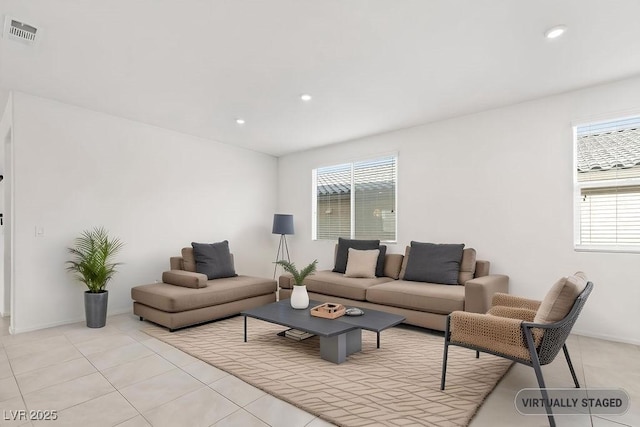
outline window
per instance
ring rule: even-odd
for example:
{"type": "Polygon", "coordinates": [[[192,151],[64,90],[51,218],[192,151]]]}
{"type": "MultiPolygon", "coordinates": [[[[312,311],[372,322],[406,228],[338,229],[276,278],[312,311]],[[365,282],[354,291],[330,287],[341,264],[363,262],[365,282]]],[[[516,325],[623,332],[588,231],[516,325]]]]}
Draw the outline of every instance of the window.
{"type": "Polygon", "coordinates": [[[334,239],[340,238],[377,239],[384,241],[396,241],[396,196],[397,156],[392,156],[370,160],[314,169],[313,174],[314,201],[313,218],[313,239],[334,239]]]}
{"type": "Polygon", "coordinates": [[[581,126],[576,127],[576,221],[576,248],[589,250],[640,251],[640,117],[631,118],[581,126]]]}

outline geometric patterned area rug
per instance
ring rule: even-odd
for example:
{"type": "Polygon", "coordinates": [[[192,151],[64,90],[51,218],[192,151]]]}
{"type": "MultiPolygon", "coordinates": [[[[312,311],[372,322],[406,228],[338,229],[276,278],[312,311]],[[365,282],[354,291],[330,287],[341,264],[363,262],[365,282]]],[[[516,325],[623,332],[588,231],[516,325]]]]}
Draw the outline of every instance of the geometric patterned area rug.
{"type": "Polygon", "coordinates": [[[376,349],[376,333],[362,330],[362,351],[348,356],[346,361],[339,365],[320,359],[318,336],[299,341],[275,335],[286,328],[252,318],[248,318],[248,343],[243,343],[243,317],[239,316],[171,333],[164,329],[145,329],[146,333],[218,368],[223,370],[272,395],[336,425],[343,426],[385,425],[390,426],[420,425],[431,426],[467,426],[479,407],[511,365],[510,361],[484,353],[476,360],[474,351],[454,346],[449,349],[446,390],[439,390],[444,338],[426,332],[401,326],[388,329],[381,333],[381,349],[376,349]]]}

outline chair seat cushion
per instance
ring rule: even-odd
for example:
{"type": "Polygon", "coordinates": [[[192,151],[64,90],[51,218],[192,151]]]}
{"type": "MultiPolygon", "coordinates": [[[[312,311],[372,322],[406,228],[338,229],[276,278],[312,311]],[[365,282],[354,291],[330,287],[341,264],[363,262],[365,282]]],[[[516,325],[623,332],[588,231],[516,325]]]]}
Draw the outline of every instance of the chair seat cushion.
{"type": "Polygon", "coordinates": [[[398,280],[370,287],[367,291],[367,301],[392,306],[440,314],[448,314],[457,310],[464,310],[465,288],[459,285],[453,286],[445,286],[438,284],[398,280]]]}
{"type": "Polygon", "coordinates": [[[308,291],[326,295],[352,299],[362,301],[366,300],[366,293],[368,288],[386,282],[393,281],[393,279],[387,277],[367,278],[355,278],[345,277],[343,274],[331,271],[319,271],[314,274],[307,277],[304,282],[308,291]]]}
{"type": "Polygon", "coordinates": [[[205,288],[189,288],[163,283],[158,283],[133,287],[131,291],[132,299],[142,304],[167,312],[181,312],[226,303],[275,292],[277,288],[275,280],[246,276],[236,276],[229,278],[209,280],[205,288]]]}

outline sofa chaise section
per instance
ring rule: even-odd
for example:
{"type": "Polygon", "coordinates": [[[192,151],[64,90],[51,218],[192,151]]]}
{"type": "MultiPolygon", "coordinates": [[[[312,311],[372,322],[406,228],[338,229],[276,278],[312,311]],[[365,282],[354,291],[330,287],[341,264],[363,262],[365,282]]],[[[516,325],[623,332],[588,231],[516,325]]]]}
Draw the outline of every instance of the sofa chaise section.
{"type": "Polygon", "coordinates": [[[170,262],[172,270],[163,273],[163,282],[137,286],[132,288],[131,293],[134,314],[153,322],[173,330],[238,314],[244,310],[264,305],[276,301],[277,284],[274,280],[243,275],[207,280],[207,276],[196,272],[191,248],[183,248],[183,257],[171,257],[170,262]],[[194,271],[185,270],[186,266],[194,271]]]}

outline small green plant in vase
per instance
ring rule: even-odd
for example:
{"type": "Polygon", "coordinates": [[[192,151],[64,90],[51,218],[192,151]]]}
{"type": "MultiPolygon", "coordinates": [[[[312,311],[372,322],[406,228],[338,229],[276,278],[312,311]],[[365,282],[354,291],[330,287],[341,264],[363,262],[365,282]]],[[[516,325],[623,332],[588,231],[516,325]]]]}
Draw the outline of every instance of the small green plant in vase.
{"type": "Polygon", "coordinates": [[[318,260],[315,260],[304,268],[300,270],[296,268],[295,264],[285,260],[280,260],[275,263],[282,266],[284,270],[293,276],[293,289],[290,300],[292,308],[297,309],[306,309],[309,304],[309,300],[304,280],[310,275],[316,272],[318,260]]]}

